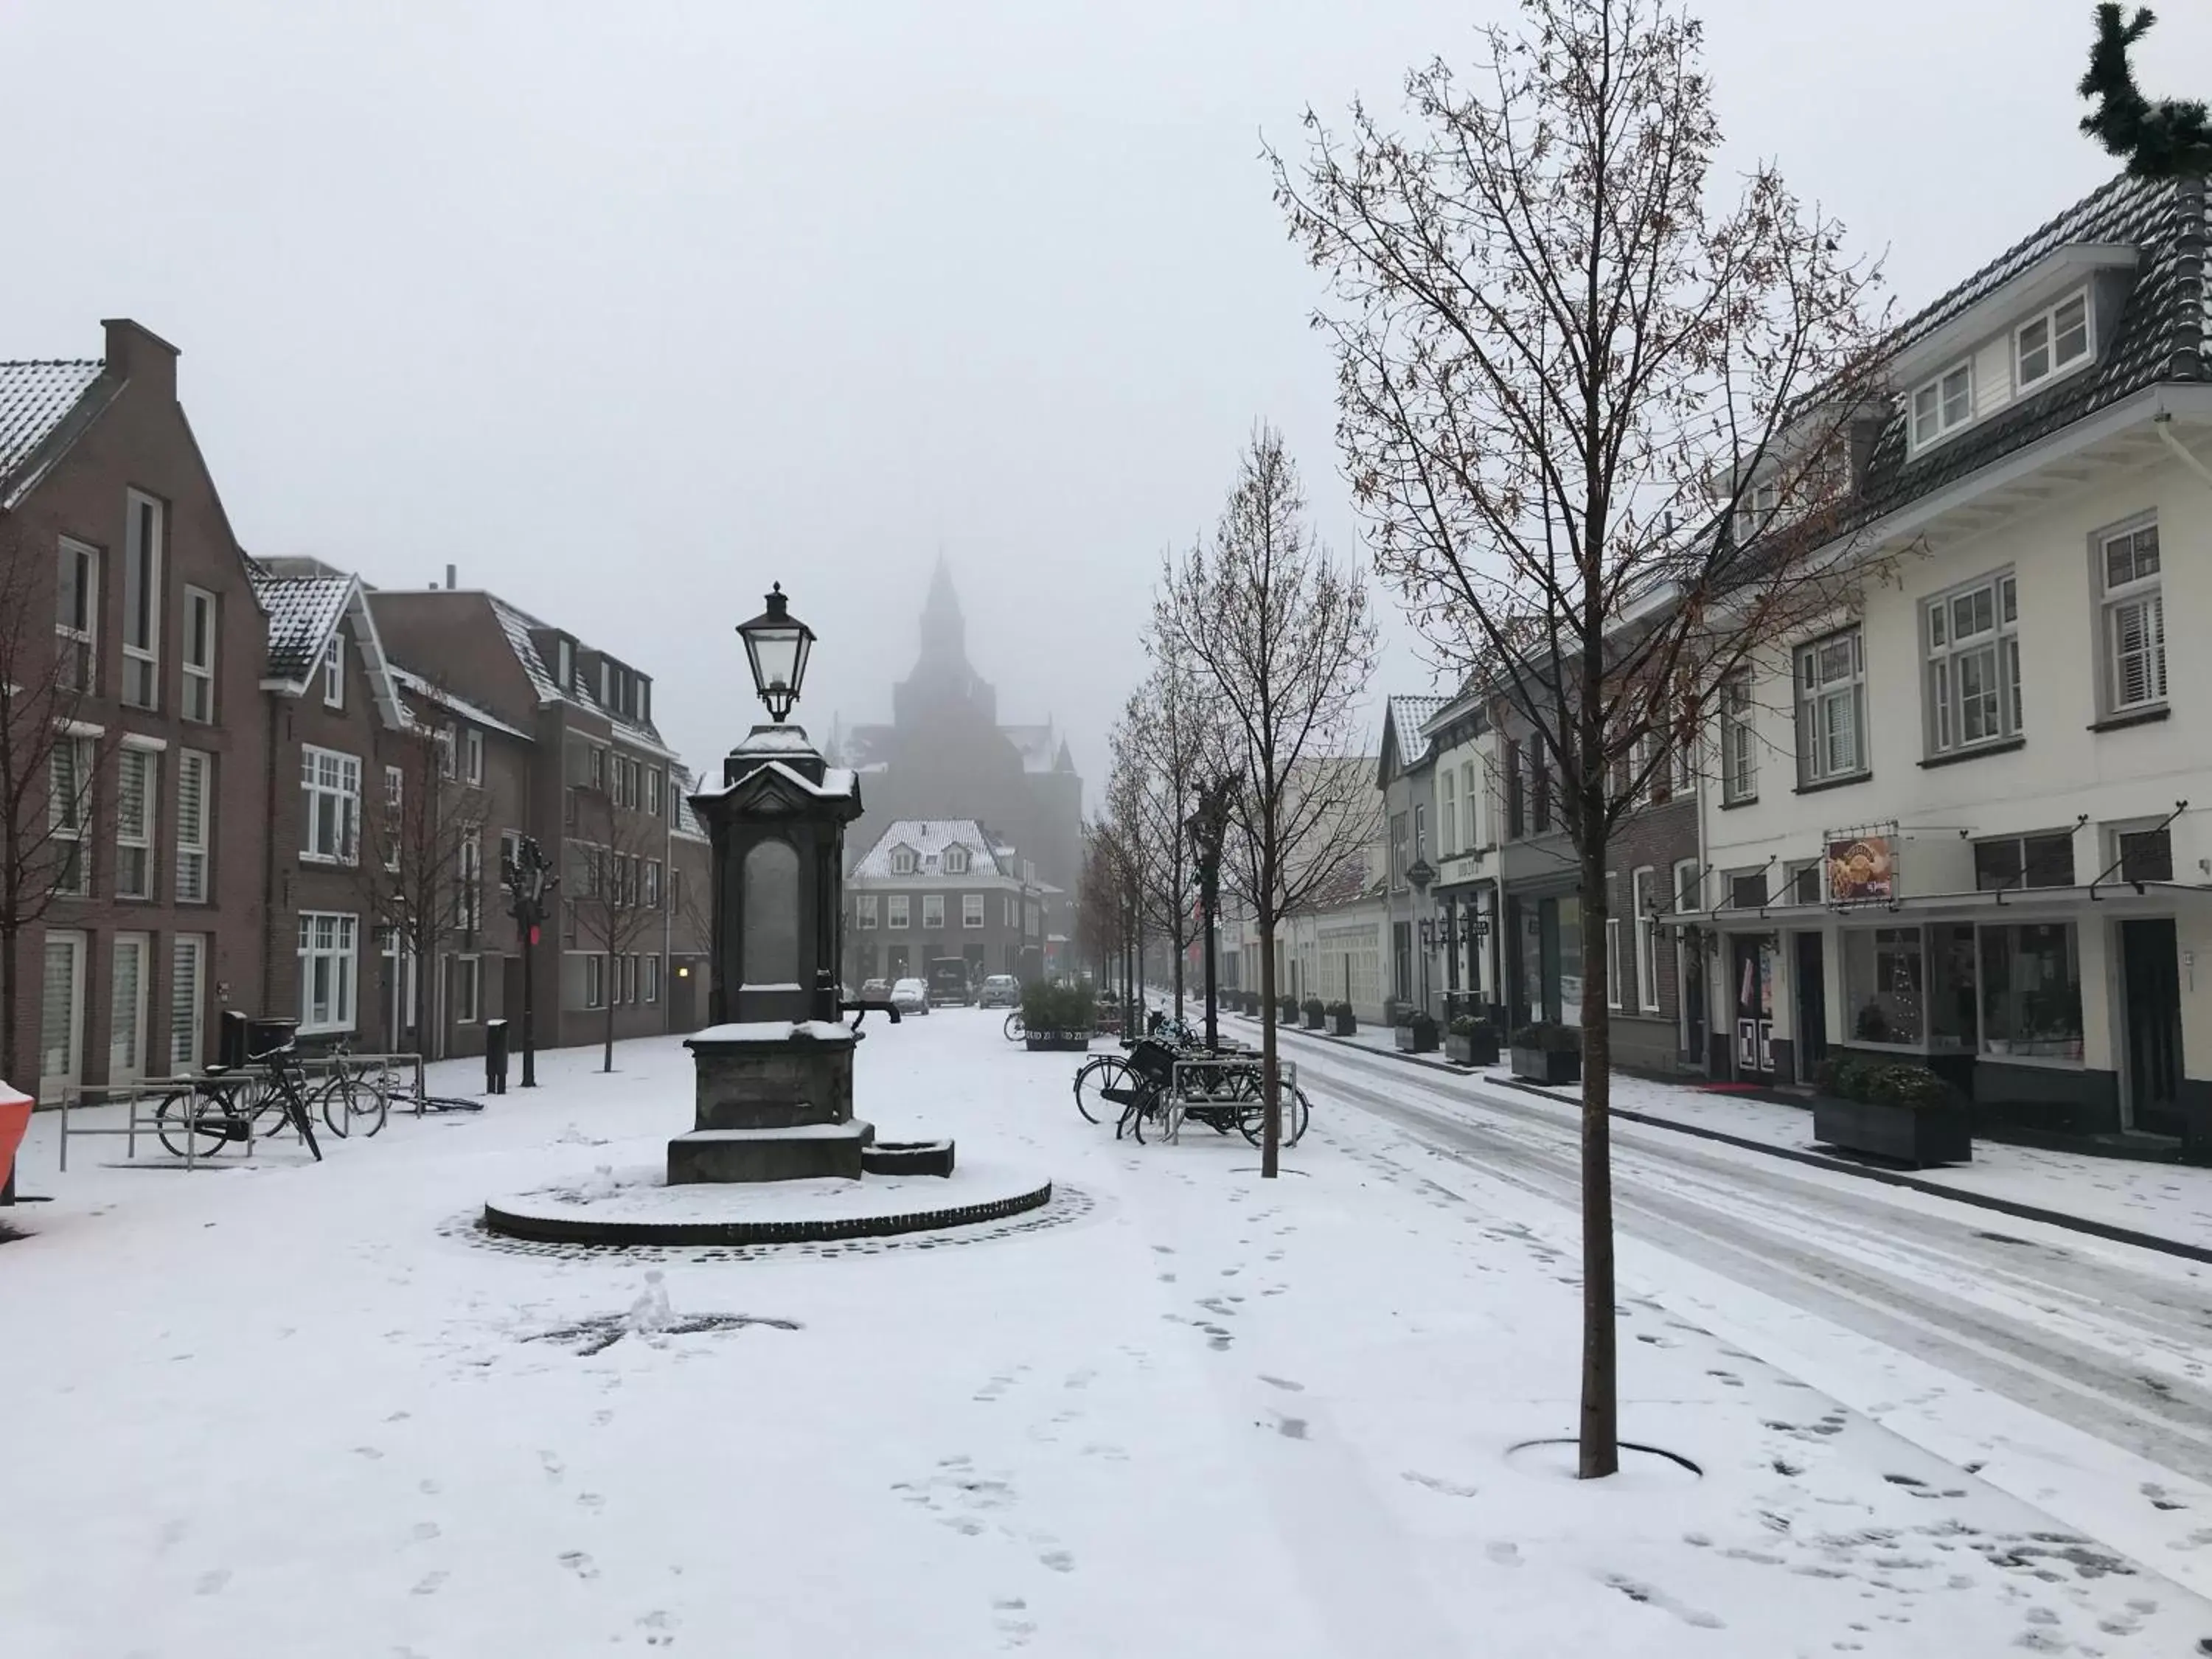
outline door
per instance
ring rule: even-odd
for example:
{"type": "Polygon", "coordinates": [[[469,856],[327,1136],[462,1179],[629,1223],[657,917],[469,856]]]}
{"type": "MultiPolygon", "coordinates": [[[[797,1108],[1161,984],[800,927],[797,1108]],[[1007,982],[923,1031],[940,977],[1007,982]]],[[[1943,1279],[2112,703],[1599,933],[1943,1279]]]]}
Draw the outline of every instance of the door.
{"type": "Polygon", "coordinates": [[[84,963],[86,939],[82,933],[55,931],[46,936],[42,977],[39,1092],[41,1099],[55,1099],[63,1087],[82,1081],[84,1015],[84,963]]]}
{"type": "Polygon", "coordinates": [[[1686,1064],[1701,1071],[1711,1064],[1708,1047],[1708,1010],[1703,939],[1685,934],[1677,941],[1678,982],[1681,988],[1682,1056],[1686,1064]]]}
{"type": "Polygon", "coordinates": [[[1753,1081],[1771,1078],[1771,954],[1762,939],[1738,937],[1731,940],[1735,1010],[1735,1066],[1737,1076],[1753,1081]]]}
{"type": "Polygon", "coordinates": [[[167,1074],[172,1077],[192,1073],[198,1069],[203,1052],[206,941],[204,935],[179,933],[173,937],[169,996],[169,1051],[167,1074]]]}
{"type": "Polygon", "coordinates": [[[698,976],[689,971],[690,963],[680,964],[673,970],[668,989],[671,1030],[680,1032],[690,1031],[697,1028],[695,988],[698,976]]]}
{"type": "Polygon", "coordinates": [[[1820,933],[1806,932],[1795,934],[1796,1053],[1798,1081],[1808,1082],[1827,1054],[1823,942],[1820,933]]]}
{"type": "Polygon", "coordinates": [[[2179,1137],[2185,1133],[2180,1100],[2183,1060],[2176,927],[2172,919],[2124,921],[2120,924],[2124,995],[2130,1127],[2141,1132],[2179,1137]]]}
{"type": "Polygon", "coordinates": [[[111,1085],[135,1082],[145,1075],[146,969],[149,939],[143,933],[116,934],[112,944],[110,1040],[108,1080],[111,1085]]]}

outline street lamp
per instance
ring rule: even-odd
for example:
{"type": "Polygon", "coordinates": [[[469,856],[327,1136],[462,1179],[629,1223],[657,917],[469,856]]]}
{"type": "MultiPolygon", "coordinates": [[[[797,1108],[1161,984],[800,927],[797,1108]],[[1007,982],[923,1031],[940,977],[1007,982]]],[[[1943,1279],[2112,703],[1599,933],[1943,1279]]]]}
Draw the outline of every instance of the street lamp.
{"type": "Polygon", "coordinates": [[[560,881],[535,838],[524,836],[519,842],[514,856],[502,858],[501,879],[509,896],[509,910],[517,923],[522,963],[522,1088],[534,1087],[534,986],[533,963],[543,923],[547,918],[550,891],[560,881]]]}
{"type": "Polygon", "coordinates": [[[805,623],[789,616],[779,582],[766,597],[764,612],[737,627],[744,644],[755,689],[776,725],[782,723],[799,698],[815,635],[805,623]]]}
{"type": "MultiPolygon", "coordinates": [[[[1435,935],[1431,919],[1424,919],[1420,925],[1420,933],[1425,945],[1420,955],[1419,987],[1419,1006],[1425,1014],[1429,1008],[1430,947],[1435,935]]],[[[1427,890],[1437,873],[1424,858],[1417,855],[1416,860],[1407,872],[1407,878],[1424,902],[1427,890]]]]}

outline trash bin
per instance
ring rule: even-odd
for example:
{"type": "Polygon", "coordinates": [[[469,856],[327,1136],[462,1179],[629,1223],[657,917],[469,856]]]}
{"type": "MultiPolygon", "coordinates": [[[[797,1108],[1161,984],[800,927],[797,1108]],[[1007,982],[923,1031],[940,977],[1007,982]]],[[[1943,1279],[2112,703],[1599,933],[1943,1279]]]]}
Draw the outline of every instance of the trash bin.
{"type": "Polygon", "coordinates": [[[235,1069],[246,1064],[248,1017],[240,1010],[226,1008],[222,1012],[219,1031],[217,1063],[227,1069],[235,1069]]]}
{"type": "Polygon", "coordinates": [[[504,1018],[495,1018],[485,1021],[486,1040],[486,1092],[492,1095],[503,1095],[507,1091],[507,1077],[509,1053],[508,1022],[504,1018]]]}
{"type": "Polygon", "coordinates": [[[247,1022],[246,1038],[246,1060],[258,1060],[274,1050],[283,1047],[294,1040],[298,1023],[296,1018],[256,1017],[247,1022]]]}
{"type": "Polygon", "coordinates": [[[34,1104],[33,1098],[0,1080],[0,1201],[13,1202],[13,1167],[15,1156],[26,1132],[34,1104]]]}

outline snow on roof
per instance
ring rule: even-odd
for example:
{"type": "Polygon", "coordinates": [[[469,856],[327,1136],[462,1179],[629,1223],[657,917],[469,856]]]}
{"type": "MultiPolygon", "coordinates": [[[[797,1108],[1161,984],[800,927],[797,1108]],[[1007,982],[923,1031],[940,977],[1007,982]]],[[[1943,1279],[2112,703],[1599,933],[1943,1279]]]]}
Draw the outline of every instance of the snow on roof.
{"type": "Polygon", "coordinates": [[[9,505],[35,478],[40,455],[101,375],[105,363],[100,359],[31,360],[0,362],[0,505],[9,505]]]}
{"type": "Polygon", "coordinates": [[[448,710],[464,720],[527,741],[535,742],[531,734],[410,671],[393,665],[392,677],[398,685],[448,710]]]}
{"type": "Polygon", "coordinates": [[[584,685],[562,686],[540,655],[532,636],[534,631],[560,631],[494,594],[484,595],[541,703],[561,702],[586,709],[608,720],[612,730],[627,742],[667,757],[673,757],[654,726],[617,713],[603,704],[584,685]]]}
{"type": "Polygon", "coordinates": [[[1389,715],[1395,729],[1401,767],[1412,767],[1425,757],[1431,744],[1424,728],[1451,700],[1436,696],[1391,696],[1388,700],[1389,715]]]}
{"type": "Polygon", "coordinates": [[[902,848],[913,851],[916,858],[915,874],[941,873],[942,854],[951,847],[965,847],[972,856],[974,874],[1014,874],[1001,861],[994,845],[995,839],[975,818],[941,820],[902,819],[890,823],[867,853],[854,866],[852,872],[856,878],[892,878],[892,853],[902,848]]]}
{"type": "Polygon", "coordinates": [[[703,795],[724,795],[742,786],[762,770],[773,771],[805,793],[824,798],[851,796],[857,789],[857,775],[848,769],[827,768],[819,784],[782,762],[771,759],[754,767],[732,781],[702,787],[695,793],[703,795]]]}
{"type": "Polygon", "coordinates": [[[321,659],[355,590],[355,578],[343,575],[281,576],[258,570],[251,580],[256,599],[269,617],[267,678],[296,684],[304,680],[321,659]]]}

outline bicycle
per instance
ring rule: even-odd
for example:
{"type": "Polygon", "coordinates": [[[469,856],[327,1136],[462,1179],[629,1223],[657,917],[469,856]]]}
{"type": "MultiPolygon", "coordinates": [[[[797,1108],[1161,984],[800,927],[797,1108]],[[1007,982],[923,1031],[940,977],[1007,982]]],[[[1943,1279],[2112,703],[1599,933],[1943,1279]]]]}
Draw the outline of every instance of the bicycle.
{"type": "Polygon", "coordinates": [[[267,1067],[264,1074],[216,1068],[166,1097],[155,1111],[155,1128],[165,1147],[177,1156],[211,1157],[232,1144],[250,1143],[259,1134],[258,1121],[273,1112],[279,1120],[270,1128],[290,1127],[318,1162],[322,1161],[295,1045],[290,1042],[257,1058],[267,1067]]]}
{"type": "Polygon", "coordinates": [[[350,1040],[341,1040],[332,1050],[332,1071],[316,1094],[324,1120],[334,1135],[343,1139],[357,1130],[366,1138],[374,1136],[386,1125],[392,1095],[400,1088],[398,1076],[384,1063],[352,1062],[350,1040]]]}
{"type": "Polygon", "coordinates": [[[1002,1028],[1005,1039],[1011,1042],[1022,1042],[1026,1037],[1026,1030],[1021,1012],[1018,1009],[1008,1014],[1002,1028]]]}

